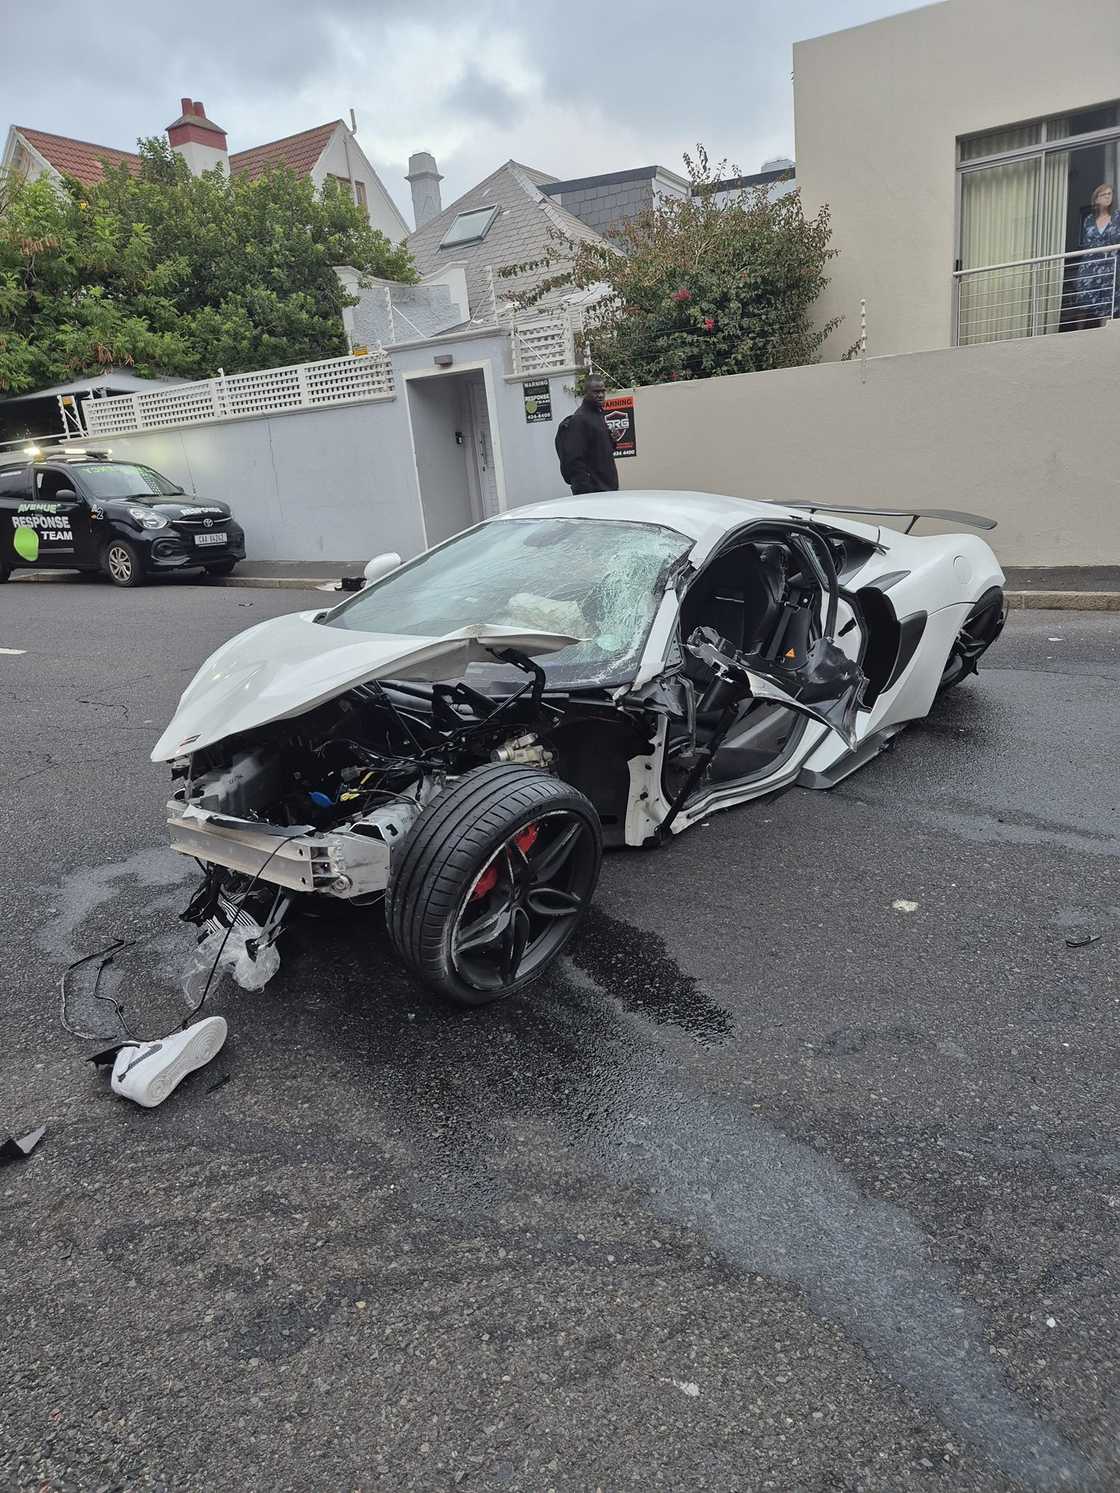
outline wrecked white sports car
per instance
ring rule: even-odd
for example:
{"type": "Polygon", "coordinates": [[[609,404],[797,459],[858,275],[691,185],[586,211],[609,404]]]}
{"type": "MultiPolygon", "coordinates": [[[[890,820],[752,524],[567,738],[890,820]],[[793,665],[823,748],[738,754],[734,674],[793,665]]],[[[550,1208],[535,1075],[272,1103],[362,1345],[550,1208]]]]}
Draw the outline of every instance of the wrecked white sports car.
{"type": "MultiPolygon", "coordinates": [[[[206,868],[187,915],[197,922],[240,927],[250,960],[270,953],[287,911],[302,894],[384,906],[389,935],[404,962],[430,987],[462,1005],[481,1005],[518,991],[543,971],[569,941],[595,890],[604,845],[640,846],[668,838],[707,815],[793,784],[828,788],[874,757],[893,736],[972,670],[1004,624],[1003,574],[988,544],[972,534],[920,536],[866,523],[814,504],[778,505],[694,492],[589,495],[513,509],[400,566],[335,607],[267,620],[227,642],[200,668],[152,755],[172,765],[171,845],[206,868]]],[[[989,529],[990,521],[962,514],[905,510],[912,524],[923,515],[989,529]]]]}

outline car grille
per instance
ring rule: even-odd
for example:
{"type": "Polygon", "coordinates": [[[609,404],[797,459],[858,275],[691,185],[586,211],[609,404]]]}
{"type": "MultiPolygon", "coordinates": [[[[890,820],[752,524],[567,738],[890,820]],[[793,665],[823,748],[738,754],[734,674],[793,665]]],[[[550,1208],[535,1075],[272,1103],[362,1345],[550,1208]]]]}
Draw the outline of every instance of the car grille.
{"type": "Polygon", "coordinates": [[[187,534],[217,530],[225,530],[230,524],[230,518],[216,515],[212,515],[208,518],[198,517],[186,517],[173,520],[173,526],[178,530],[187,534]]]}

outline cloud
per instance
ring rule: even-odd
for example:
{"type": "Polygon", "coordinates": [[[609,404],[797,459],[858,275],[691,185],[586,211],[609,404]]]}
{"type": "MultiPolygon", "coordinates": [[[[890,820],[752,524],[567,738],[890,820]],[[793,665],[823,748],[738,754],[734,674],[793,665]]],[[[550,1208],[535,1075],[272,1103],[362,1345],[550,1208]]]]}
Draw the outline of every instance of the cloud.
{"type": "MultiPolygon", "coordinates": [[[[240,0],[201,0],[174,10],[125,0],[109,9],[67,11],[65,50],[54,51],[50,68],[8,69],[3,93],[11,121],[129,149],[138,136],[159,133],[177,114],[180,95],[202,98],[237,150],[357,112],[360,141],[399,204],[408,206],[407,158],[416,149],[432,150],[444,175],[443,200],[448,204],[510,157],[565,177],[657,163],[680,170],[682,152],[702,140],[716,160],[725,156],[749,172],[770,156],[793,153],[791,46],[793,40],[909,8],[913,0],[794,0],[780,7],[757,0],[713,0],[691,11],[667,0],[619,0],[600,10],[563,10],[508,0],[478,0],[468,9],[440,0],[240,0]]],[[[6,51],[15,57],[40,53],[42,14],[32,6],[10,6],[5,16],[6,51]]]]}

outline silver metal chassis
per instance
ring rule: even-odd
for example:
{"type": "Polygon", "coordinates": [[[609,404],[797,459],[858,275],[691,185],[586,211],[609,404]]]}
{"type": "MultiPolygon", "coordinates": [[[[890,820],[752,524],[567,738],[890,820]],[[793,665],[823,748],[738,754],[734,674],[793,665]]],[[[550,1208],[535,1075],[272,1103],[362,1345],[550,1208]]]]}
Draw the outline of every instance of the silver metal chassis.
{"type": "Polygon", "coordinates": [[[347,899],[386,889],[389,880],[390,848],[382,839],[344,829],[287,836],[283,829],[196,808],[173,798],[166,807],[171,849],[205,863],[219,865],[296,892],[327,895],[347,899]]]}

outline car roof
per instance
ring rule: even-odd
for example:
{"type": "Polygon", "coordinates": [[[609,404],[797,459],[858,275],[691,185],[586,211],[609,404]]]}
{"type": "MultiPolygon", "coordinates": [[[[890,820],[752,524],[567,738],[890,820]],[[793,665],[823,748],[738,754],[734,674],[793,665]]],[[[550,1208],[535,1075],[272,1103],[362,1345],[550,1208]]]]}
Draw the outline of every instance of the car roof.
{"type": "Polygon", "coordinates": [[[496,521],[527,517],[540,518],[552,517],[609,520],[661,525],[696,540],[719,525],[729,530],[755,519],[805,519],[805,514],[778,503],[696,491],[642,490],[581,495],[520,506],[497,516],[496,521]]]}

